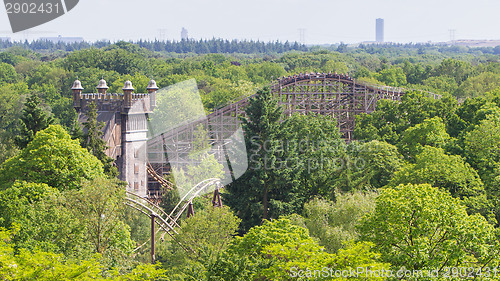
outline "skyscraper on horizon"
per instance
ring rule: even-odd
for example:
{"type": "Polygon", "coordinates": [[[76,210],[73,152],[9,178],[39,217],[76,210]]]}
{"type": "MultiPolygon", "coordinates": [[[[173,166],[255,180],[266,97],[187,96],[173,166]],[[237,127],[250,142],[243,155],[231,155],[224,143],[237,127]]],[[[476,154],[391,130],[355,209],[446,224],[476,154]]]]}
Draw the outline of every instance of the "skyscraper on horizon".
{"type": "Polygon", "coordinates": [[[380,42],[380,43],[384,42],[384,19],[380,18],[377,18],[376,21],[376,42],[380,42]]]}
{"type": "Polygon", "coordinates": [[[181,34],[181,40],[187,40],[189,39],[188,34],[188,32],[186,28],[182,27],[181,34]]]}

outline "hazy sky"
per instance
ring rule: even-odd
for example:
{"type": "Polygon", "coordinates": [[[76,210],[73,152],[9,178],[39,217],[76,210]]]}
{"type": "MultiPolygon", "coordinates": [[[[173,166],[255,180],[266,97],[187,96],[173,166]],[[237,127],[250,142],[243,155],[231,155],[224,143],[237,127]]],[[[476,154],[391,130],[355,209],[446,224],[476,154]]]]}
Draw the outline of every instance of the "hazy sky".
{"type": "Polygon", "coordinates": [[[222,0],[81,0],[79,4],[66,15],[26,32],[12,34],[5,9],[0,11],[0,36],[6,36],[15,39],[31,39],[43,36],[77,36],[89,40],[107,39],[111,40],[164,39],[172,39],[179,40],[182,26],[187,29],[191,38],[259,39],[266,41],[282,40],[299,41],[299,29],[305,29],[305,43],[312,44],[371,41],[375,40],[375,20],[382,17],[385,21],[385,41],[398,42],[437,42],[450,40],[450,29],[456,30],[456,39],[500,39],[500,0],[449,1],[445,0],[314,0],[256,0],[250,1],[222,0]]]}

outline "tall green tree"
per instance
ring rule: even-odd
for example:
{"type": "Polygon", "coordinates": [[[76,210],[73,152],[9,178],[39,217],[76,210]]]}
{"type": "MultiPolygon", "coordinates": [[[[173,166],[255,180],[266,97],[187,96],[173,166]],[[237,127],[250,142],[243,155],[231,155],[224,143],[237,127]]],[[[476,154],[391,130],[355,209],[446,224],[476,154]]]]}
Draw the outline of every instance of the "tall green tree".
{"type": "Polygon", "coordinates": [[[0,143],[4,144],[7,138],[12,138],[17,126],[16,122],[20,117],[21,113],[19,109],[22,108],[23,104],[21,100],[22,95],[26,94],[28,91],[28,86],[24,83],[20,83],[16,84],[10,84],[0,85],[0,100],[2,101],[0,104],[0,132],[3,131],[8,134],[5,139],[3,136],[0,143]]]}
{"type": "Polygon", "coordinates": [[[37,94],[31,94],[27,99],[24,105],[23,112],[21,117],[20,130],[20,134],[16,138],[16,144],[21,148],[25,148],[28,143],[32,141],[36,133],[40,131],[45,129],[54,122],[54,118],[45,111],[40,107],[41,102],[37,94]]]}
{"type": "Polygon", "coordinates": [[[345,149],[345,141],[341,138],[336,120],[328,116],[316,115],[308,115],[294,114],[285,120],[281,125],[279,135],[280,144],[288,160],[296,160],[294,161],[287,161],[290,167],[295,166],[298,168],[296,178],[301,189],[302,197],[306,201],[315,196],[319,195],[334,198],[332,186],[336,180],[335,176],[339,169],[339,163],[336,161],[345,149]]]}
{"type": "Polygon", "coordinates": [[[245,138],[248,155],[249,168],[244,175],[227,186],[227,191],[224,195],[224,200],[237,214],[242,220],[240,231],[245,232],[251,227],[271,218],[276,218],[283,214],[291,214],[299,208],[297,198],[297,185],[294,180],[293,167],[287,160],[283,149],[280,149],[280,141],[278,137],[282,110],[277,103],[269,89],[264,89],[251,99],[246,109],[247,118],[243,120],[243,128],[245,132],[245,138]]]}
{"type": "Polygon", "coordinates": [[[194,214],[195,215],[182,221],[180,232],[175,238],[176,242],[171,240],[167,251],[158,250],[158,261],[161,261],[168,270],[173,280],[207,280],[203,276],[207,271],[210,264],[213,264],[228,247],[234,238],[240,221],[227,206],[217,207],[213,207],[210,203],[206,201],[205,209],[194,214]]]}
{"type": "Polygon", "coordinates": [[[87,120],[83,122],[84,132],[82,137],[81,142],[82,147],[87,148],[89,152],[98,158],[103,164],[105,174],[112,178],[118,176],[118,170],[116,166],[114,166],[114,160],[105,153],[106,149],[108,148],[106,143],[103,139],[103,132],[104,122],[99,122],[97,119],[98,115],[97,110],[97,105],[93,102],[89,103],[87,111],[85,113],[87,120]]]}

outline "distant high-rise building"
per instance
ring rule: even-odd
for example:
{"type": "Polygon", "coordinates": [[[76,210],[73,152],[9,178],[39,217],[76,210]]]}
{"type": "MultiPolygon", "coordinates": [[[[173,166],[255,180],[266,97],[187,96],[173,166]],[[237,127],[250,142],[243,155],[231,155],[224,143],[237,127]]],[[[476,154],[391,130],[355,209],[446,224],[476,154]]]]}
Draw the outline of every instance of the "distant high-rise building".
{"type": "Polygon", "coordinates": [[[384,19],[380,18],[376,19],[376,42],[380,42],[380,43],[384,42],[384,19]]]}
{"type": "Polygon", "coordinates": [[[188,37],[188,32],[186,28],[185,30],[184,26],[181,31],[181,40],[186,40],[190,39],[188,37]]]}

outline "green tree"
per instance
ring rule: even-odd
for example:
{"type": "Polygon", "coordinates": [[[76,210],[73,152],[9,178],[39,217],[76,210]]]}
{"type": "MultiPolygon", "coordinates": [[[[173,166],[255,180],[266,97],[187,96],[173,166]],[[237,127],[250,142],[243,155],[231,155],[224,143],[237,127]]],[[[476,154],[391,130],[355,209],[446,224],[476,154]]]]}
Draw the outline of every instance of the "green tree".
{"type": "Polygon", "coordinates": [[[467,98],[468,97],[478,97],[483,96],[487,93],[500,87],[500,74],[497,74],[489,72],[485,72],[473,77],[471,77],[464,81],[458,89],[457,88],[456,95],[459,97],[467,98]]]}
{"type": "Polygon", "coordinates": [[[371,251],[371,244],[365,243],[351,244],[345,250],[341,250],[336,254],[330,254],[325,251],[308,234],[307,229],[294,225],[287,218],[271,221],[267,221],[261,226],[253,227],[245,236],[235,238],[226,255],[222,255],[209,269],[208,276],[217,280],[294,280],[299,276],[303,278],[307,277],[313,280],[333,280],[329,277],[321,276],[317,273],[327,267],[337,270],[352,269],[359,267],[369,267],[374,270],[388,269],[389,265],[378,262],[378,255],[371,251]]]}
{"type": "Polygon", "coordinates": [[[500,218],[500,156],[500,116],[496,114],[490,114],[484,119],[480,121],[478,125],[471,125],[472,130],[464,133],[464,150],[469,162],[478,172],[485,184],[485,186],[489,200],[493,203],[497,222],[500,218]]]}
{"type": "Polygon", "coordinates": [[[359,167],[362,171],[363,174],[369,178],[370,187],[375,188],[380,188],[388,184],[388,183],[393,176],[395,172],[401,168],[403,164],[403,158],[395,146],[388,143],[375,140],[362,144],[358,153],[359,161],[359,167]]]}
{"type": "Polygon", "coordinates": [[[430,87],[439,93],[441,93],[454,94],[458,87],[456,80],[454,78],[447,76],[432,76],[423,81],[422,84],[430,87]]]}
{"type": "Polygon", "coordinates": [[[122,220],[123,209],[127,207],[124,205],[125,195],[124,183],[116,179],[96,178],[96,179],[84,181],[80,189],[66,192],[65,196],[74,217],[78,218],[83,225],[85,230],[87,240],[93,245],[94,252],[102,254],[111,249],[117,249],[128,255],[131,251],[133,246],[133,242],[130,238],[130,228],[122,220]]]}
{"type": "Polygon", "coordinates": [[[27,93],[28,89],[26,83],[19,83],[17,84],[10,84],[0,85],[0,108],[0,163],[2,163],[9,158],[15,155],[18,148],[14,140],[17,129],[17,123],[21,114],[20,108],[22,108],[21,96],[27,93]]]}
{"type": "MultiPolygon", "coordinates": [[[[420,154],[415,157],[415,163],[406,165],[400,170],[395,173],[388,186],[394,187],[400,184],[427,184],[444,189],[451,193],[454,197],[463,199],[470,212],[476,212],[480,211],[483,215],[490,216],[490,207],[485,192],[483,183],[477,173],[461,156],[453,155],[446,155],[442,149],[428,146],[425,146],[420,154]]],[[[494,219],[489,216],[488,219],[494,219]]]]}
{"type": "Polygon", "coordinates": [[[4,188],[17,180],[23,180],[28,182],[41,183],[45,183],[60,190],[80,188],[82,179],[93,179],[103,175],[102,163],[85,149],[80,146],[77,140],[72,140],[68,133],[59,125],[50,125],[47,129],[38,132],[32,142],[17,155],[4,162],[0,168],[0,185],[4,188]]]}
{"type": "Polygon", "coordinates": [[[207,206],[204,211],[198,213],[182,222],[181,230],[178,240],[182,245],[189,245],[194,251],[194,259],[206,261],[213,260],[221,252],[225,250],[235,235],[240,221],[227,206],[217,207],[207,206]]]}
{"type": "Polygon", "coordinates": [[[61,255],[37,249],[33,251],[22,250],[16,254],[15,253],[11,238],[13,233],[8,231],[0,230],[0,278],[3,280],[39,280],[43,281],[58,280],[158,280],[161,278],[166,278],[165,270],[161,269],[161,264],[149,265],[145,264],[139,265],[127,271],[111,270],[106,270],[98,257],[94,257],[87,259],[68,259],[61,255]]]}
{"type": "Polygon", "coordinates": [[[453,78],[458,85],[465,81],[472,70],[471,64],[466,62],[454,59],[449,58],[443,60],[439,66],[434,69],[434,76],[447,76],[453,78]]]}
{"type": "Polygon", "coordinates": [[[212,264],[224,253],[232,241],[241,220],[235,216],[227,206],[215,207],[206,205],[204,210],[196,212],[195,215],[182,221],[180,230],[174,241],[171,241],[168,251],[158,251],[158,260],[162,262],[166,268],[169,268],[169,273],[176,279],[195,279],[200,280],[206,273],[210,264],[212,264]]]}
{"type": "Polygon", "coordinates": [[[16,181],[12,186],[4,190],[0,191],[0,226],[6,229],[10,228],[14,220],[18,218],[24,214],[29,205],[39,201],[48,195],[58,193],[57,190],[43,183],[30,183],[22,181],[16,181]]]}
{"type": "Polygon", "coordinates": [[[0,86],[4,84],[11,84],[16,82],[17,80],[17,74],[13,66],[3,62],[0,62],[0,86]]]}
{"type": "Polygon", "coordinates": [[[341,154],[345,149],[345,141],[341,138],[338,127],[337,121],[327,116],[315,115],[307,115],[293,114],[282,123],[279,129],[279,145],[283,151],[289,167],[295,168],[296,178],[301,189],[300,191],[304,201],[318,195],[331,197],[333,196],[331,187],[336,179],[331,175],[336,173],[339,167],[336,161],[341,154]]]}
{"type": "Polygon", "coordinates": [[[358,239],[359,235],[356,227],[364,216],[371,213],[375,208],[375,202],[376,194],[372,192],[353,191],[345,194],[340,193],[335,196],[336,202],[318,198],[312,200],[305,204],[303,212],[303,217],[295,215],[290,217],[293,223],[307,228],[311,236],[319,239],[319,245],[325,247],[326,251],[330,253],[336,253],[340,249],[348,247],[351,241],[358,239]]]}
{"type": "Polygon", "coordinates": [[[83,124],[84,132],[82,137],[81,142],[82,147],[87,148],[89,152],[100,160],[103,164],[105,174],[112,178],[118,176],[118,170],[114,163],[114,159],[108,156],[105,152],[108,147],[105,140],[103,140],[103,134],[102,130],[104,126],[104,122],[98,122],[97,118],[98,116],[97,109],[97,105],[93,102],[89,103],[87,111],[84,113],[87,119],[83,124]]]}
{"type": "Polygon", "coordinates": [[[89,258],[92,253],[92,248],[85,236],[82,222],[74,216],[72,212],[67,208],[64,196],[54,188],[50,189],[34,190],[40,193],[37,200],[30,201],[29,199],[34,197],[33,192],[26,197],[21,192],[32,191],[27,188],[38,187],[43,187],[43,184],[37,184],[21,182],[6,190],[4,194],[15,200],[9,204],[10,209],[18,208],[15,213],[11,213],[11,224],[10,229],[15,230],[12,238],[15,250],[25,249],[31,251],[38,249],[64,255],[70,257],[89,258]]]}
{"type": "Polygon", "coordinates": [[[371,180],[376,171],[368,172],[365,159],[358,156],[363,150],[364,145],[358,142],[352,142],[347,145],[344,145],[338,158],[333,160],[336,167],[335,172],[331,174],[334,179],[332,186],[330,188],[330,198],[334,201],[334,192],[349,192],[353,190],[364,190],[371,189],[371,180]]]}
{"type": "Polygon", "coordinates": [[[405,74],[401,68],[388,68],[382,70],[378,73],[375,76],[376,79],[386,84],[387,85],[395,87],[399,87],[403,86],[407,84],[407,80],[405,74]]]}
{"type": "Polygon", "coordinates": [[[358,140],[378,140],[385,141],[396,146],[400,141],[404,131],[409,128],[425,121],[423,120],[439,116],[445,124],[457,118],[456,113],[458,105],[457,100],[450,96],[444,96],[440,99],[435,99],[423,93],[417,92],[409,92],[401,97],[401,102],[397,102],[383,99],[378,101],[376,111],[370,114],[360,114],[356,116],[356,127],[354,131],[355,138],[358,140]]]}
{"type": "Polygon", "coordinates": [[[500,175],[500,116],[496,115],[488,115],[486,119],[480,121],[478,125],[474,126],[472,130],[466,133],[464,138],[464,142],[466,153],[471,163],[478,171],[484,180],[489,184],[491,184],[495,176],[500,175]]]}
{"type": "Polygon", "coordinates": [[[384,189],[376,200],[376,207],[374,212],[366,217],[362,222],[359,229],[362,240],[375,243],[374,251],[380,251],[382,261],[391,263],[395,268],[405,267],[410,270],[427,269],[438,269],[441,273],[445,267],[460,266],[477,268],[495,263],[491,261],[497,258],[499,249],[494,228],[480,214],[468,215],[465,207],[458,199],[454,198],[446,191],[426,184],[420,185],[406,184],[384,189]]]}
{"type": "Polygon", "coordinates": [[[16,138],[16,143],[21,149],[26,147],[28,143],[32,141],[37,132],[45,129],[54,122],[53,116],[51,116],[40,107],[41,102],[37,94],[33,94],[29,97],[28,97],[24,105],[23,112],[21,117],[20,130],[20,134],[16,138]]]}
{"type": "Polygon", "coordinates": [[[301,207],[296,195],[298,186],[293,180],[292,165],[286,162],[291,159],[286,159],[283,149],[280,149],[280,141],[278,137],[280,126],[279,121],[281,117],[282,109],[277,106],[277,101],[273,99],[272,93],[267,88],[258,92],[257,96],[251,99],[246,109],[247,118],[243,120],[243,128],[245,132],[245,138],[248,155],[249,168],[244,175],[226,187],[228,192],[224,194],[224,200],[236,213],[242,220],[241,228],[243,232],[264,220],[277,217],[282,214],[291,214],[301,207]]]}
{"type": "Polygon", "coordinates": [[[424,146],[443,147],[449,141],[450,137],[446,131],[446,126],[440,117],[435,117],[426,119],[421,123],[406,129],[404,132],[399,146],[404,153],[409,158],[413,158],[422,151],[424,146]]]}

